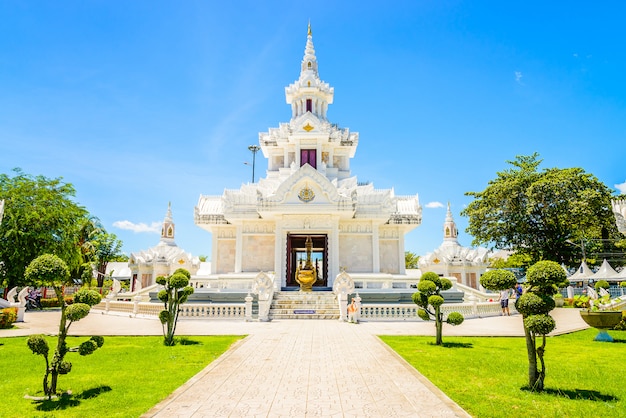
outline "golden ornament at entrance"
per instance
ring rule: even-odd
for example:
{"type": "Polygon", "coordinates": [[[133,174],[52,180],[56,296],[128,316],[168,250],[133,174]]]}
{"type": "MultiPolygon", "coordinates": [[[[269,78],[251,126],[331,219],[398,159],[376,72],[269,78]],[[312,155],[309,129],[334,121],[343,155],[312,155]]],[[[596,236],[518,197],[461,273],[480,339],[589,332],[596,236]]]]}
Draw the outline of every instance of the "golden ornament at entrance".
{"type": "Polygon", "coordinates": [[[300,285],[300,290],[308,292],[312,291],[312,286],[317,280],[317,272],[311,261],[312,244],[312,240],[310,236],[307,236],[305,244],[306,252],[306,260],[304,265],[302,268],[299,266],[296,271],[296,280],[300,285]]]}

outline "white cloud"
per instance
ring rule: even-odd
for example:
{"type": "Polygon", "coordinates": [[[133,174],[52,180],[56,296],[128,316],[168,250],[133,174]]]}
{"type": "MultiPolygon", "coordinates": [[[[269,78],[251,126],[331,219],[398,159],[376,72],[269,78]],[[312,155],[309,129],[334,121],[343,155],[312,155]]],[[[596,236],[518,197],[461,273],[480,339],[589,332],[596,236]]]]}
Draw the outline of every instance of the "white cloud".
{"type": "Polygon", "coordinates": [[[430,202],[425,205],[426,208],[443,208],[444,206],[444,204],[440,202],[434,201],[435,202],[430,202]]]}
{"type": "Polygon", "coordinates": [[[113,226],[124,230],[128,230],[132,231],[136,233],[145,233],[143,232],[152,233],[161,233],[161,223],[157,221],[158,222],[153,222],[149,225],[142,223],[137,224],[127,220],[122,221],[117,221],[113,223],[113,226]]]}
{"type": "Polygon", "coordinates": [[[626,194],[626,181],[620,184],[616,184],[613,186],[619,190],[621,194],[626,194]]]}
{"type": "Polygon", "coordinates": [[[515,71],[515,81],[520,84],[522,84],[522,79],[523,75],[521,71],[515,71]]]}

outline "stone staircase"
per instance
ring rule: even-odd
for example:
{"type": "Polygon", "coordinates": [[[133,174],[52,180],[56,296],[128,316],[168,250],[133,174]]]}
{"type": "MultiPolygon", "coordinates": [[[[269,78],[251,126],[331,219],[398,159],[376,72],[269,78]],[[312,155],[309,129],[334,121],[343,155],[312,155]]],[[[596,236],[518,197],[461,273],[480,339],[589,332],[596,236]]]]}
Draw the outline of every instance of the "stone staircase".
{"type": "Polygon", "coordinates": [[[290,291],[286,292],[275,292],[269,313],[269,319],[339,319],[339,308],[336,300],[336,296],[330,291],[317,291],[311,292],[290,291]]]}

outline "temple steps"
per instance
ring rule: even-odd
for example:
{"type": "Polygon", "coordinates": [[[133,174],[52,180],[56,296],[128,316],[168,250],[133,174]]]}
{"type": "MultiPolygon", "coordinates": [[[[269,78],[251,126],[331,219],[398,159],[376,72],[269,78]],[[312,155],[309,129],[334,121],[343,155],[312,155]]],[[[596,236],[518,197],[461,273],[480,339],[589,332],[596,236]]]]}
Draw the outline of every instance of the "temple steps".
{"type": "Polygon", "coordinates": [[[270,307],[269,316],[270,319],[339,319],[340,314],[335,295],[329,291],[301,292],[291,292],[276,292],[270,307]]]}

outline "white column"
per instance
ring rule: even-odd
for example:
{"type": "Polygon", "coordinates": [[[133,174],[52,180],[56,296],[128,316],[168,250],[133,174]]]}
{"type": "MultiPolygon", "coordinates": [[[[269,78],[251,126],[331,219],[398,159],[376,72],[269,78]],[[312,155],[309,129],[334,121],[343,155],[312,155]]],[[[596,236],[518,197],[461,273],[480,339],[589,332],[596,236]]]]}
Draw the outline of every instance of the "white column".
{"type": "Polygon", "coordinates": [[[219,229],[215,229],[212,234],[211,253],[210,274],[216,274],[217,270],[218,258],[218,252],[219,238],[218,240],[219,229]]]}
{"type": "Polygon", "coordinates": [[[372,272],[376,273],[380,273],[380,259],[379,236],[379,225],[373,222],[372,223],[372,232],[371,237],[372,235],[372,272]]]}
{"type": "Polygon", "coordinates": [[[328,286],[332,287],[335,279],[339,273],[339,217],[333,217],[332,227],[329,233],[329,243],[328,247],[329,265],[329,269],[328,286]]]}
{"type": "Polygon", "coordinates": [[[235,260],[235,273],[241,273],[242,271],[243,244],[243,240],[242,225],[236,225],[236,237],[235,260]]]}
{"type": "Polygon", "coordinates": [[[274,266],[275,276],[274,280],[279,283],[280,286],[286,286],[286,280],[285,273],[286,267],[283,262],[286,258],[286,254],[284,254],[286,251],[285,238],[282,225],[282,220],[277,219],[275,225],[275,245],[274,266]]]}
{"type": "Polygon", "coordinates": [[[405,255],[404,257],[405,249],[405,242],[404,231],[399,227],[397,228],[398,238],[398,250],[399,270],[399,274],[406,274],[405,263],[405,255]]]}

